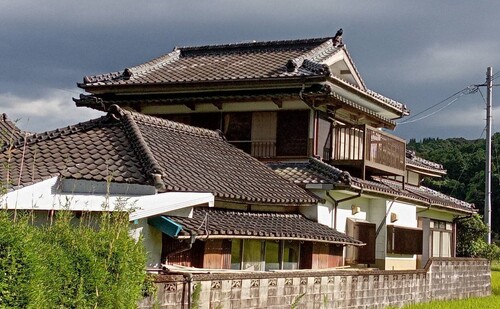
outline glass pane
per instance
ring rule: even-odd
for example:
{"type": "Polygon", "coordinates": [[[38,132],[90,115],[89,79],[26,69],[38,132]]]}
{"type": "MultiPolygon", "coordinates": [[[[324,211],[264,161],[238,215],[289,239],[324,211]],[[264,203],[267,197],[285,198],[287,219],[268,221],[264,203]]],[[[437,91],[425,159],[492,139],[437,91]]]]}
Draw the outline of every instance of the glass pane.
{"type": "Polygon", "coordinates": [[[446,223],[446,230],[452,230],[452,223],[446,223]]]}
{"type": "Polygon", "coordinates": [[[265,270],[278,270],[280,269],[279,260],[279,242],[277,241],[268,241],[270,240],[266,241],[265,262],[265,270]]]}
{"type": "Polygon", "coordinates": [[[300,247],[298,242],[293,242],[285,241],[284,245],[283,256],[283,269],[298,269],[299,253],[299,247],[300,247]]]}
{"type": "Polygon", "coordinates": [[[441,257],[451,257],[451,233],[442,232],[442,239],[441,250],[442,254],[441,257]]]}
{"type": "Polygon", "coordinates": [[[244,240],[243,245],[243,269],[248,270],[253,270],[258,271],[262,270],[262,247],[263,241],[259,240],[244,240]]]}
{"type": "Polygon", "coordinates": [[[440,238],[441,232],[437,231],[433,231],[432,234],[432,257],[439,257],[440,255],[440,238]]]}
{"type": "Polygon", "coordinates": [[[237,270],[241,269],[241,244],[242,240],[238,239],[233,239],[231,242],[231,269],[235,269],[237,270]]]}

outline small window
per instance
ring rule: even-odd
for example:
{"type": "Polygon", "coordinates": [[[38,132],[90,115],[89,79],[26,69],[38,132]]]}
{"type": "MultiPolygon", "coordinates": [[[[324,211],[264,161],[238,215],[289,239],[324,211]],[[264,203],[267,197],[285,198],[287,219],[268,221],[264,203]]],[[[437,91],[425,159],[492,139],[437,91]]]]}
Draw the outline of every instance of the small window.
{"type": "Polygon", "coordinates": [[[452,239],[453,228],[453,224],[449,222],[440,221],[436,220],[431,220],[430,224],[432,239],[431,238],[432,253],[432,257],[451,257],[454,251],[452,239]]]}
{"type": "Polygon", "coordinates": [[[260,271],[263,270],[263,249],[264,241],[260,240],[255,240],[251,239],[249,240],[244,240],[243,245],[243,269],[246,270],[260,271]]]}
{"type": "Polygon", "coordinates": [[[241,259],[241,249],[242,240],[240,239],[232,239],[231,242],[231,269],[240,270],[241,268],[241,264],[242,260],[241,259]]]}
{"type": "Polygon", "coordinates": [[[273,270],[279,270],[280,268],[280,260],[279,256],[280,246],[280,242],[278,241],[269,241],[269,240],[264,243],[266,243],[265,258],[265,269],[266,271],[273,270]]]}
{"type": "Polygon", "coordinates": [[[223,126],[222,131],[228,141],[237,147],[250,154],[251,148],[251,135],[252,113],[246,112],[240,112],[238,113],[225,113],[223,117],[223,126]]]}
{"type": "Polygon", "coordinates": [[[286,111],[278,112],[277,127],[277,138],[276,145],[277,149],[276,151],[278,156],[307,156],[308,152],[309,113],[308,110],[306,111],[286,111]]]}
{"type": "Polygon", "coordinates": [[[284,241],[283,252],[283,269],[298,269],[299,257],[299,246],[300,246],[298,242],[288,241],[284,241]]]}
{"type": "Polygon", "coordinates": [[[387,253],[400,254],[422,254],[423,248],[423,234],[422,229],[396,226],[392,225],[387,225],[387,253]]]}
{"type": "Polygon", "coordinates": [[[272,240],[234,239],[231,242],[231,255],[230,268],[237,270],[242,269],[259,271],[264,270],[299,269],[300,253],[301,244],[297,241],[272,240]]]}

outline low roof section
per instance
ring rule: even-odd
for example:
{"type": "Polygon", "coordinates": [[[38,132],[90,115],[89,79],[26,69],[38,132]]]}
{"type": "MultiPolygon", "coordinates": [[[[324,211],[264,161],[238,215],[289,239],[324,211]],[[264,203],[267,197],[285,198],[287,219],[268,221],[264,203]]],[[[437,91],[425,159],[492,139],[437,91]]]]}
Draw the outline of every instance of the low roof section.
{"type": "Polygon", "coordinates": [[[440,177],[446,175],[447,171],[443,167],[443,165],[427,160],[416,155],[414,151],[406,150],[406,165],[407,169],[426,176],[436,177],[440,177]]]}
{"type": "Polygon", "coordinates": [[[194,232],[197,238],[224,239],[272,239],[309,241],[359,246],[364,244],[360,241],[356,240],[325,225],[310,220],[299,214],[273,213],[239,211],[213,208],[194,208],[193,218],[169,216],[167,217],[181,225],[184,230],[180,232],[178,238],[188,238],[194,232]]]}
{"type": "Polygon", "coordinates": [[[407,184],[403,185],[399,182],[379,177],[375,177],[371,180],[363,180],[359,178],[353,177],[348,173],[315,158],[311,158],[307,161],[303,162],[274,162],[268,164],[277,174],[293,182],[306,188],[314,189],[337,190],[350,190],[367,194],[373,194],[393,198],[398,197],[398,200],[418,204],[427,207],[434,207],[440,209],[444,209],[460,213],[474,213],[477,211],[473,204],[468,203],[423,186],[415,186],[407,184]]]}
{"type": "Polygon", "coordinates": [[[180,100],[185,99],[191,102],[202,97],[216,96],[219,103],[222,99],[221,94],[226,93],[233,102],[238,95],[255,99],[255,94],[247,91],[256,90],[261,96],[267,90],[271,96],[280,96],[279,88],[288,96],[291,88],[298,100],[299,91],[312,100],[328,97],[328,104],[339,104],[346,108],[354,108],[363,111],[373,111],[381,123],[391,128],[395,126],[394,120],[410,114],[405,105],[381,95],[367,88],[342,41],[342,31],[331,37],[291,40],[252,42],[216,45],[179,47],[175,47],[173,51],[145,63],[119,71],[96,75],[85,76],[79,86],[89,93],[96,95],[96,98],[83,97],[75,100],[78,106],[87,106],[98,109],[104,108],[124,95],[115,96],[118,92],[130,96],[149,93],[149,97],[141,97],[141,102],[149,104],[168,104],[169,100],[180,100]]]}
{"type": "Polygon", "coordinates": [[[306,206],[315,205],[318,200],[303,189],[280,177],[259,161],[228,143],[218,132],[188,126],[170,121],[123,110],[117,106],[113,106],[106,116],[57,130],[31,135],[12,144],[3,146],[0,153],[0,161],[9,163],[0,165],[0,181],[10,190],[24,187],[57,176],[69,179],[144,185],[154,185],[158,192],[199,192],[212,193],[216,200],[247,204],[289,206],[306,206]]]}

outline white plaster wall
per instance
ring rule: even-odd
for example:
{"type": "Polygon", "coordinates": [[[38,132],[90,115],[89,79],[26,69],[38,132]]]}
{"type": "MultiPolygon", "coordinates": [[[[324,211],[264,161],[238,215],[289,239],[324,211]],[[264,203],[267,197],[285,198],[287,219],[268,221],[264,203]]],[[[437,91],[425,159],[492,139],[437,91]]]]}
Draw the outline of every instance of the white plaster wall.
{"type": "MultiPolygon", "coordinates": [[[[350,200],[343,202],[339,203],[337,207],[337,230],[340,232],[345,233],[347,218],[353,218],[361,220],[367,220],[367,215],[369,211],[370,200],[366,198],[362,197],[357,197],[350,200]],[[360,211],[356,214],[352,215],[352,205],[359,207],[360,211]]],[[[354,196],[333,191],[330,193],[334,199],[339,200],[349,197],[354,196]]]]}
{"type": "Polygon", "coordinates": [[[146,265],[150,268],[160,268],[161,266],[162,235],[162,233],[158,230],[147,223],[147,219],[139,219],[137,223],[131,222],[129,234],[137,241],[142,235],[144,247],[147,254],[147,260],[146,265]]]}
{"type": "Polygon", "coordinates": [[[300,207],[300,212],[307,218],[330,227],[333,227],[333,223],[332,221],[333,215],[332,211],[333,205],[330,200],[327,196],[324,190],[309,190],[313,193],[320,198],[325,200],[325,203],[319,203],[315,206],[300,207]]]}
{"type": "MultiPolygon", "coordinates": [[[[386,210],[387,200],[380,198],[370,200],[370,212],[368,217],[368,221],[376,224],[377,229],[380,227],[381,223],[385,223],[385,218],[386,210]]],[[[385,224],[384,224],[376,238],[376,259],[385,259],[386,255],[386,236],[387,238],[386,228],[385,224]]]]}
{"type": "Polygon", "coordinates": [[[411,204],[403,203],[397,201],[393,202],[390,200],[386,200],[388,215],[386,219],[386,224],[393,224],[398,226],[411,227],[417,228],[416,206],[411,204]],[[395,222],[391,222],[391,213],[395,213],[399,219],[395,222]]]}
{"type": "Polygon", "coordinates": [[[346,233],[346,223],[348,218],[352,218],[362,220],[367,220],[367,215],[369,211],[369,203],[370,205],[369,199],[360,197],[348,201],[342,202],[338,205],[337,212],[337,230],[346,233]],[[352,205],[359,207],[360,211],[356,214],[352,215],[352,205]]]}

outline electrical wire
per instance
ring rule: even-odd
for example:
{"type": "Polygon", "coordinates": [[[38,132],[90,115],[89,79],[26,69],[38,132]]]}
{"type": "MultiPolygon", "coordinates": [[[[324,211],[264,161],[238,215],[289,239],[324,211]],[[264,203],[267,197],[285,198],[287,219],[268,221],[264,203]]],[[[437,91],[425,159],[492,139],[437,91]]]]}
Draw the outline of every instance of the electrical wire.
{"type": "Polygon", "coordinates": [[[472,85],[458,91],[437,103],[412,116],[405,120],[397,123],[398,125],[403,124],[411,123],[422,120],[431,116],[441,111],[455,102],[463,96],[477,92],[479,88],[477,85],[472,85]],[[414,118],[446,102],[451,99],[454,99],[449,102],[443,107],[429,114],[423,116],[419,118],[415,119],[414,118]]]}

